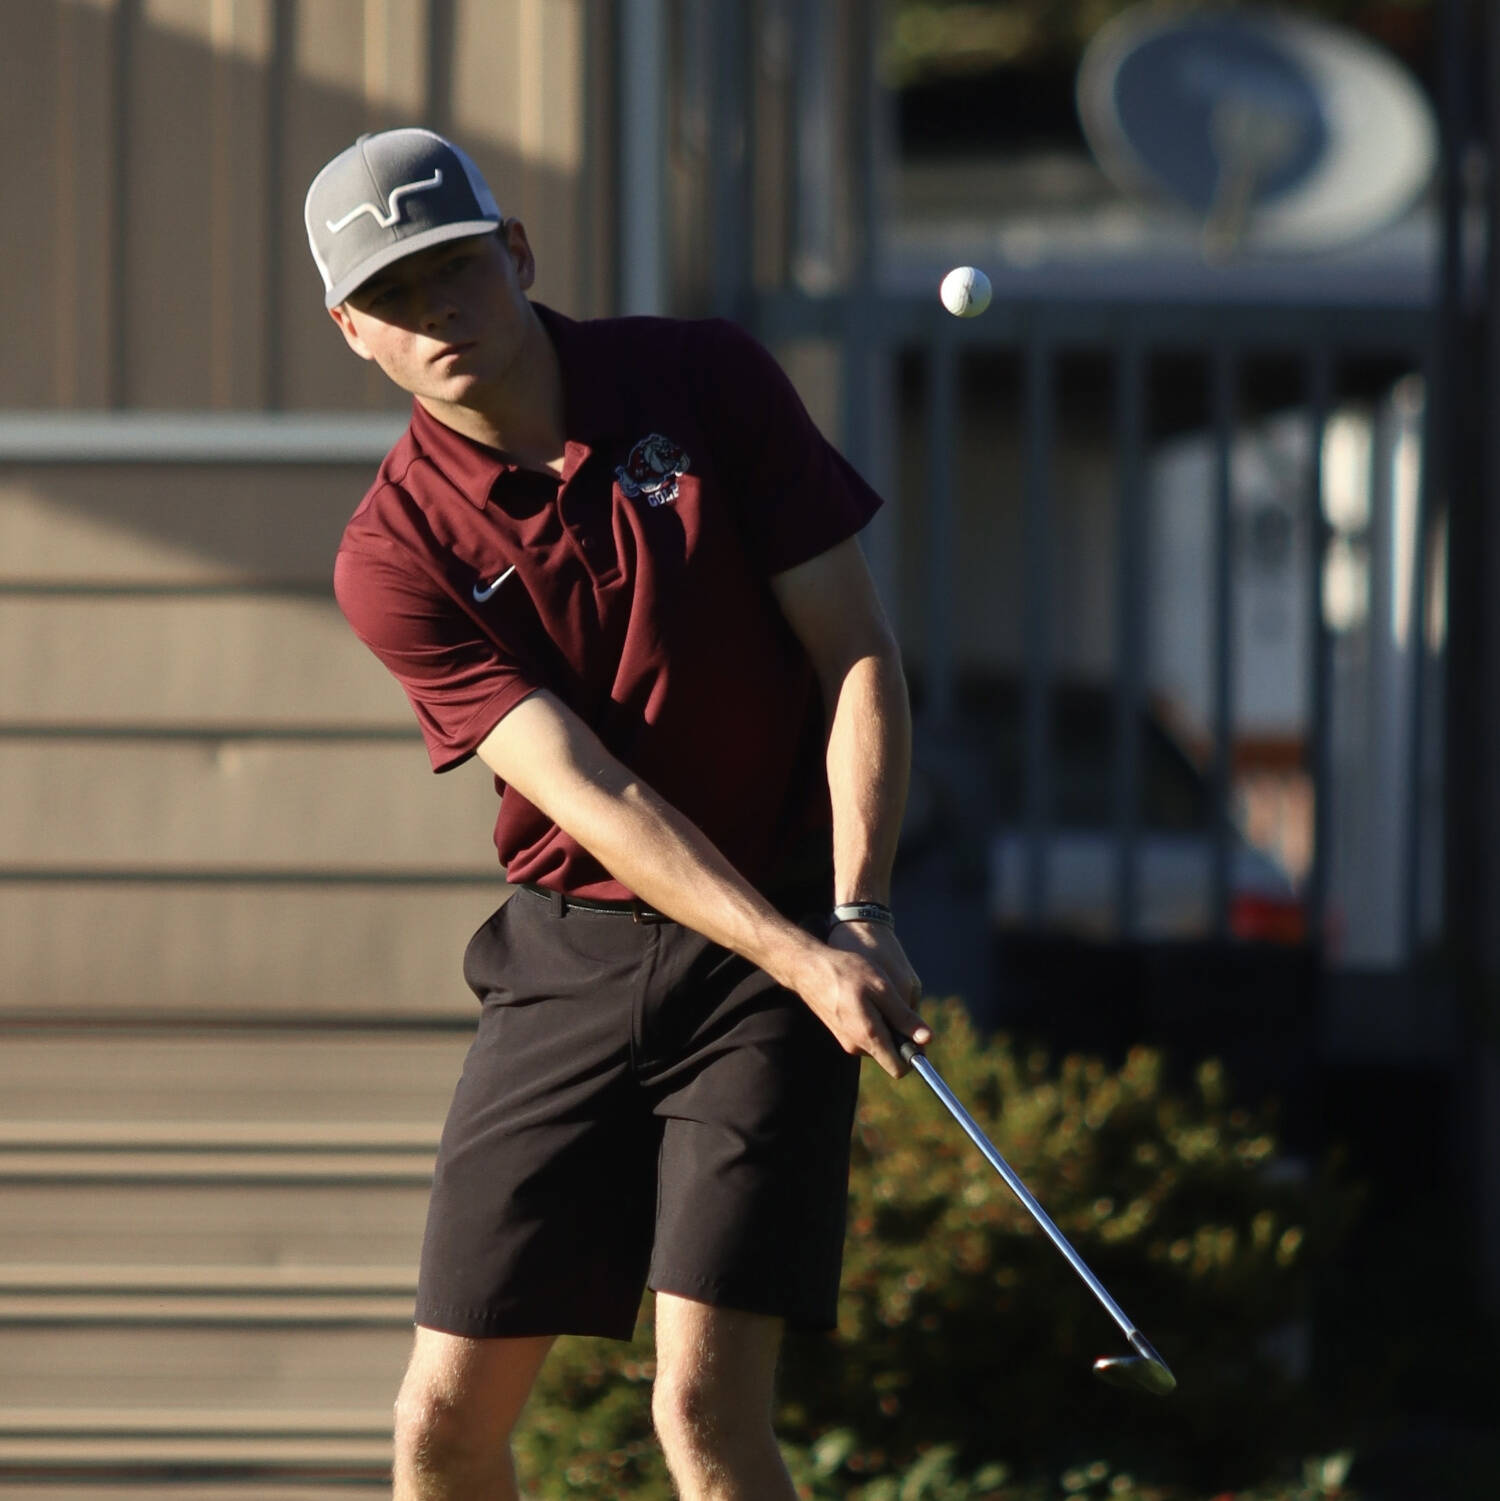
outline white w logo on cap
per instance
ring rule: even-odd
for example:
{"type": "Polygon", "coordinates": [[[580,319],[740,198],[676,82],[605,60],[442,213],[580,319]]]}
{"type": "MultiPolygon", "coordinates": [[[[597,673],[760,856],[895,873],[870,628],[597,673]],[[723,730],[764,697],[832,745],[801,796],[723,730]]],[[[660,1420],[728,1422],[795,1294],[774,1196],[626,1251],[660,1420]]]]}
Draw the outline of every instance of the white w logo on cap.
{"type": "Polygon", "coordinates": [[[435,189],[441,186],[443,179],[442,169],[438,168],[430,178],[399,185],[393,188],[388,196],[386,213],[382,214],[377,205],[369,202],[362,203],[338,220],[325,221],[330,232],[336,234],[346,228],[362,214],[369,213],[380,228],[391,228],[401,216],[400,201],[411,194],[435,189]]]}

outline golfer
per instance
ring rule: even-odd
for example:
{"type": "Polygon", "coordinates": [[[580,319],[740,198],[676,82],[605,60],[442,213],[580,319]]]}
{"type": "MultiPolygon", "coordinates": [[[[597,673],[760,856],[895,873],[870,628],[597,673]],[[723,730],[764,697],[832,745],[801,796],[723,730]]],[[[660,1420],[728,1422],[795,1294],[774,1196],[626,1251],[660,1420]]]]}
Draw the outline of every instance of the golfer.
{"type": "Polygon", "coordinates": [[[527,299],[536,264],[522,224],[505,218],[470,158],[431,131],[405,128],[363,137],[320,171],[306,197],[306,226],[331,315],[353,351],[414,397],[410,423],[347,526],[334,568],[337,599],[350,624],[406,690],[436,772],[479,756],[501,793],[494,838],[514,893],[469,942],[463,969],[483,1008],[441,1140],[422,1256],[413,1357],[396,1406],[396,1497],[498,1501],[518,1495],[508,1439],[555,1336],[563,1333],[630,1337],[645,1285],[656,1290],[654,1425],[684,1498],[793,1498],[771,1428],[773,1374],[784,1330],[834,1326],[859,1055],[901,1074],[894,1034],[929,1037],[913,1007],[921,992],[886,905],[909,762],[909,715],[899,656],[854,539],[880,502],[819,434],[771,357],[730,323],[631,318],[577,323],[527,299]]]}

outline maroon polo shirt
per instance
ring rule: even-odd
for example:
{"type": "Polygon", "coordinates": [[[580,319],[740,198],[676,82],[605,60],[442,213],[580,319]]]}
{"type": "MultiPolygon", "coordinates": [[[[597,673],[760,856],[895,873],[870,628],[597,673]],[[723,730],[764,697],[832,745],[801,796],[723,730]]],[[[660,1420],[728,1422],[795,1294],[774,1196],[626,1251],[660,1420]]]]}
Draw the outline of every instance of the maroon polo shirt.
{"type": "MultiPolygon", "coordinates": [[[[767,580],[851,537],[879,507],[878,498],[818,432],[786,377],[765,350],[733,324],[638,318],[576,322],[537,306],[562,367],[567,439],[562,477],[525,470],[438,422],[420,406],[345,530],[333,573],[337,600],[352,627],[402,684],[414,708],[436,772],[461,764],[513,707],[538,689],[548,689],[586,720],[610,751],[696,824],[749,880],[763,888],[794,872],[813,843],[829,856],[823,709],[811,666],[775,603],[767,580]]],[[[501,803],[493,837],[509,879],[600,899],[630,896],[584,848],[498,778],[501,803]]]]}

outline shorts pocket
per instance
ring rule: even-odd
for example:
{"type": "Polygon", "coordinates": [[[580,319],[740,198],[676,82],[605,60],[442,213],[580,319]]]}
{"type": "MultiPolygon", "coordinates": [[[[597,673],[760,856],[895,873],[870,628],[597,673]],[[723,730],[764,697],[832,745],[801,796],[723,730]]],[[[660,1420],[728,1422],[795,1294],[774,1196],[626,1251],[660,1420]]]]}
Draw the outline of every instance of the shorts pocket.
{"type": "Polygon", "coordinates": [[[485,920],[469,940],[463,956],[462,970],[465,981],[481,1003],[488,1003],[498,985],[509,946],[505,930],[509,926],[508,915],[515,900],[514,894],[485,920]]]}

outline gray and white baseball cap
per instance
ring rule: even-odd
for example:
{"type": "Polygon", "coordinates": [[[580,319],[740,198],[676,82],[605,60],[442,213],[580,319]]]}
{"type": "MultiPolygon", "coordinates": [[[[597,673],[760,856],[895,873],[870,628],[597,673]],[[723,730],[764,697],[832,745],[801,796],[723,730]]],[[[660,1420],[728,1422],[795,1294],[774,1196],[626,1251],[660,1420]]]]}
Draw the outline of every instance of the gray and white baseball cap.
{"type": "Polygon", "coordinates": [[[408,255],[446,241],[492,231],[503,222],[498,206],[476,165],[463,151],[436,133],[422,128],[399,128],[365,135],[326,164],[313,180],[305,200],[304,215],[310,248],[324,282],[326,307],[333,308],[383,267],[408,255]]]}

